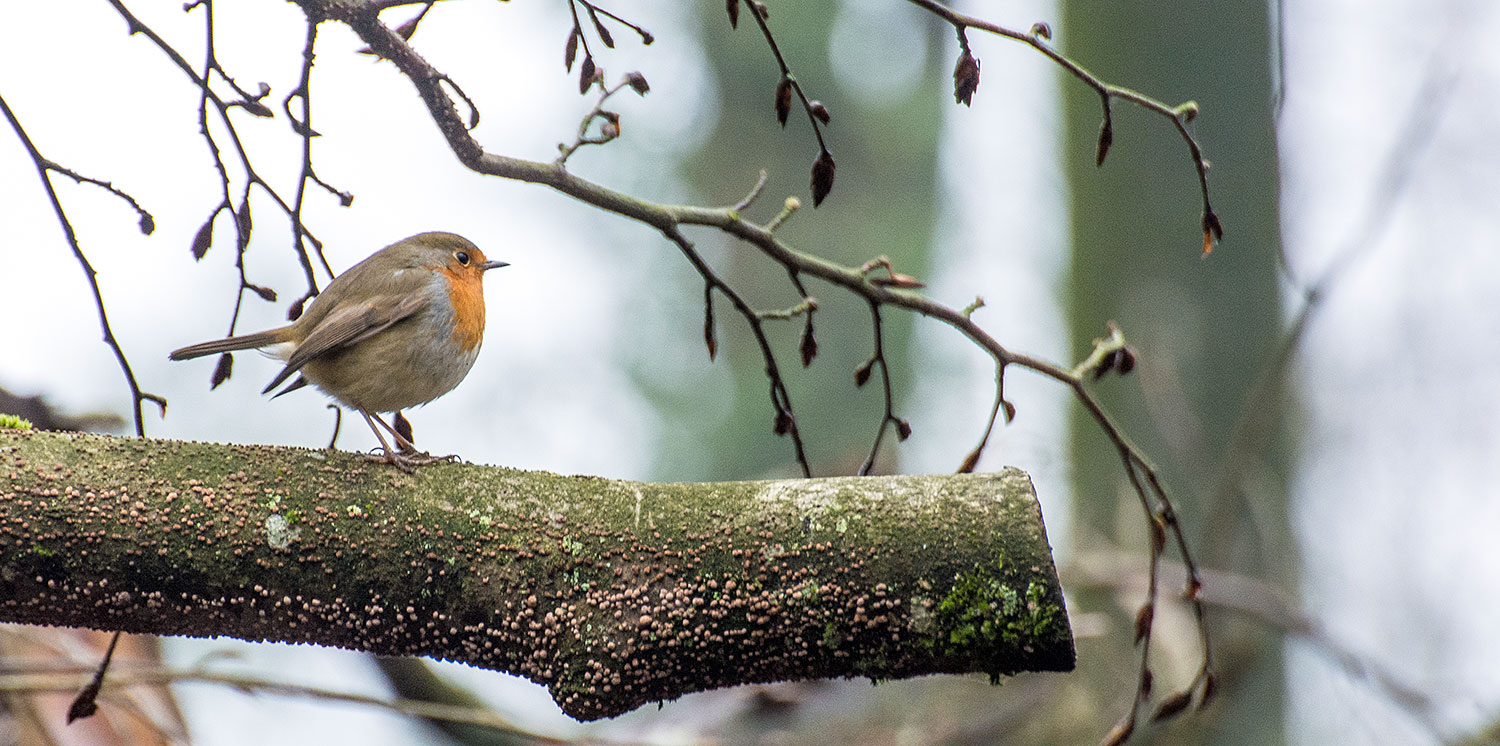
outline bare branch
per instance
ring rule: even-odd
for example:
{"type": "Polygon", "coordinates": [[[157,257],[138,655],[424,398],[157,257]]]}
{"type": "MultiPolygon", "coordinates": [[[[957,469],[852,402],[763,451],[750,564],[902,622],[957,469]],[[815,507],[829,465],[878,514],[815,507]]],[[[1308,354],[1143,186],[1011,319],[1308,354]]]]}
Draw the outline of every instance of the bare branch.
{"type": "Polygon", "coordinates": [[[140,386],[125,354],[114,334],[108,318],[96,271],[85,255],[76,234],[48,174],[54,170],[78,181],[104,186],[112,193],[127,201],[141,216],[141,229],[149,234],[150,217],[135,200],[106,182],[82,176],[61,167],[41,154],[4,98],[0,95],[0,110],[25,148],[35,167],[39,178],[74,256],[88,281],[105,343],[111,350],[125,378],[131,394],[136,436],[145,437],[145,428],[142,407],[144,401],[155,403],[164,414],[168,401],[161,396],[144,391],[140,386]]]}

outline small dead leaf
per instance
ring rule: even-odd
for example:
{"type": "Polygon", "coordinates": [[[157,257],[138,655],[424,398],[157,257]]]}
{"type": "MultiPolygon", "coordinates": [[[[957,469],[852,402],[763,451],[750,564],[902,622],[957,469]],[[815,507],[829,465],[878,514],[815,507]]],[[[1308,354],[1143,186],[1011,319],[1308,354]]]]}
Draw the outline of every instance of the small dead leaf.
{"type": "Polygon", "coordinates": [[[575,26],[570,31],[565,44],[565,69],[570,72],[575,61],[579,43],[579,29],[575,26]]]}
{"type": "Polygon", "coordinates": [[[774,104],[774,111],[778,122],[785,128],[789,116],[793,91],[791,78],[783,76],[778,83],[775,91],[774,104]]]}
{"type": "Polygon", "coordinates": [[[815,208],[819,206],[830,192],[834,182],[836,165],[830,152],[825,149],[821,151],[812,169],[811,178],[811,188],[815,208]]]}
{"type": "Polygon", "coordinates": [[[232,373],[233,360],[231,353],[222,353],[210,380],[211,381],[211,390],[215,389],[230,378],[232,373]]]}
{"type": "Polygon", "coordinates": [[[980,76],[980,63],[967,49],[963,49],[953,72],[955,97],[956,103],[971,105],[972,98],[977,89],[980,76]]]}

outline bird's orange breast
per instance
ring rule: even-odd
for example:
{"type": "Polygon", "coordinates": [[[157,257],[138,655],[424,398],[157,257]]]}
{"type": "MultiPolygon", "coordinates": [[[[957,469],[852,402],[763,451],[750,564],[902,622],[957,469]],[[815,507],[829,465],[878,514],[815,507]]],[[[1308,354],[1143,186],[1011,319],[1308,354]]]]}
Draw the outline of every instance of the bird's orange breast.
{"type": "Polygon", "coordinates": [[[476,276],[472,276],[464,270],[455,271],[451,268],[446,266],[439,269],[448,278],[448,296],[453,308],[454,316],[452,338],[462,352],[467,352],[479,346],[482,339],[485,323],[485,310],[482,284],[476,276]]]}

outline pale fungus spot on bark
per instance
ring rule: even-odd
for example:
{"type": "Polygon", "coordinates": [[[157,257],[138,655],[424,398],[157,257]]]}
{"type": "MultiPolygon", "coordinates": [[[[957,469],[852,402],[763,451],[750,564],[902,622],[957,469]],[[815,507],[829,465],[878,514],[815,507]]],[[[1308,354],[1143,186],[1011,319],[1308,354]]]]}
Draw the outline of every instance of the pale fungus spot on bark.
{"type": "Polygon", "coordinates": [[[284,550],[288,548],[292,542],[298,540],[301,535],[301,528],[291,525],[283,515],[277,513],[267,517],[265,524],[267,542],[272,548],[284,550]]]}

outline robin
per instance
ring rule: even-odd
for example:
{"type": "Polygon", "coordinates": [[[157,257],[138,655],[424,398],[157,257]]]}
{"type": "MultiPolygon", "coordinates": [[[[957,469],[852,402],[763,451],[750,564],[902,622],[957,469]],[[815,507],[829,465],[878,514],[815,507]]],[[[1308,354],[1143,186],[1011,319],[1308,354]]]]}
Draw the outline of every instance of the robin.
{"type": "Polygon", "coordinates": [[[509,264],[490,260],[470,241],[453,233],[429,232],[409,237],[383,248],[334,279],[295,322],[284,327],[192,345],[170,353],[170,360],[182,360],[246,349],[259,349],[284,360],[286,365],[261,393],[269,392],[298,372],[302,375],[276,397],[311,383],[343,405],[359,411],[379,440],[383,454],[371,457],[410,472],[422,465],[452,459],[418,452],[412,442],[378,416],[433,401],[454,388],[466,375],[478,356],[486,320],[482,281],[485,271],[509,264]],[[392,434],[399,450],[391,449],[380,428],[392,434]]]}

